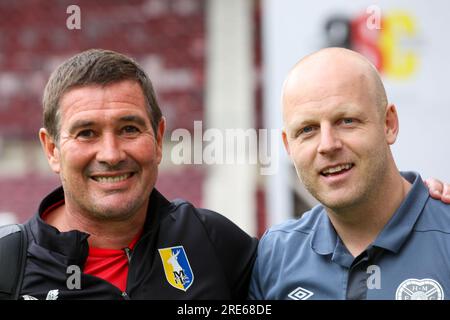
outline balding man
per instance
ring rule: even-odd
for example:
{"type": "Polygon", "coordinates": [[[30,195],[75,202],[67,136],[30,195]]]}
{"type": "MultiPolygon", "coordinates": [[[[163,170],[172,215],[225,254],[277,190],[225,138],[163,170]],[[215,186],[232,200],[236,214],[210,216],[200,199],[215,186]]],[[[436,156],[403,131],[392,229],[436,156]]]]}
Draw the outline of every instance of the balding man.
{"type": "Polygon", "coordinates": [[[398,171],[390,147],[396,140],[399,128],[395,104],[388,103],[383,85],[375,68],[362,56],[350,50],[338,48],[326,48],[304,58],[290,72],[284,84],[282,101],[284,126],[283,135],[284,145],[294,164],[298,175],[308,190],[321,204],[304,214],[301,219],[287,222],[268,230],[260,242],[250,288],[250,298],[259,299],[442,299],[450,296],[450,205],[431,198],[418,173],[398,171]]]}

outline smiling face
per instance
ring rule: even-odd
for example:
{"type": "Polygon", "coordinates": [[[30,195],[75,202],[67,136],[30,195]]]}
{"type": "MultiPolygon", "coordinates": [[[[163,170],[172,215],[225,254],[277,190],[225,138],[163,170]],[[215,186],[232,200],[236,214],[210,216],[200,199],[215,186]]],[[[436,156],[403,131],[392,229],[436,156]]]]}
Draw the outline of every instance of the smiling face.
{"type": "Polygon", "coordinates": [[[391,159],[389,145],[395,141],[396,134],[386,128],[386,110],[390,110],[389,118],[396,115],[392,105],[385,107],[377,105],[378,101],[377,89],[367,66],[356,58],[352,60],[346,55],[325,54],[300,64],[293,70],[285,84],[283,98],[283,112],[284,124],[283,139],[285,146],[293,161],[299,176],[311,194],[327,207],[336,210],[362,205],[381,187],[391,159]]]}
{"type": "Polygon", "coordinates": [[[40,137],[53,171],[59,174],[64,188],[66,208],[98,220],[106,219],[120,221],[128,219],[137,213],[146,211],[149,196],[156,182],[158,168],[162,155],[162,139],[164,131],[164,119],[159,123],[157,134],[153,131],[146,106],[146,101],[141,88],[137,82],[125,80],[105,86],[91,85],[73,88],[64,94],[60,101],[61,122],[59,143],[55,144],[45,129],[41,129],[40,137]]]}

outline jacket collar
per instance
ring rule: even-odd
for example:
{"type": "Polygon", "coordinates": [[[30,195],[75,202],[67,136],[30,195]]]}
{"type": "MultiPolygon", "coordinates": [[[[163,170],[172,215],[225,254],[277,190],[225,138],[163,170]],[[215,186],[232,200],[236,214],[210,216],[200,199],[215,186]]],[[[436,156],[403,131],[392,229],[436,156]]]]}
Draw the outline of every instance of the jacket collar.
{"type": "Polygon", "coordinates": [[[327,215],[325,208],[321,206],[322,210],[318,214],[318,216],[311,239],[311,248],[317,253],[321,255],[327,255],[333,253],[335,248],[337,244],[336,242],[338,238],[337,234],[330,220],[327,215]]]}
{"type": "MultiPolygon", "coordinates": [[[[46,223],[42,218],[42,214],[47,210],[53,206],[64,201],[64,191],[62,187],[58,187],[43,199],[36,214],[28,223],[32,232],[32,236],[37,245],[46,249],[57,253],[64,256],[70,264],[84,265],[86,259],[88,254],[88,244],[87,240],[90,234],[76,230],[65,232],[61,232],[54,227],[46,223]]],[[[149,205],[143,231],[141,238],[150,233],[158,227],[161,220],[170,212],[174,205],[163,196],[159,191],[154,188],[150,196],[149,205]]]]}
{"type": "MultiPolygon", "coordinates": [[[[397,253],[410,234],[429,197],[429,193],[422,180],[419,174],[414,172],[401,172],[401,175],[412,184],[411,189],[399,207],[374,241],[372,246],[382,248],[397,253]]],[[[311,246],[314,251],[320,255],[337,254],[340,249],[343,245],[327,215],[326,210],[322,207],[317,220],[311,240],[311,246]]]]}
{"type": "Polygon", "coordinates": [[[414,172],[401,172],[402,176],[412,184],[412,186],[408,194],[394,214],[377,237],[373,244],[375,246],[383,248],[395,253],[397,253],[412,232],[415,224],[424,208],[425,205],[430,196],[428,191],[423,182],[419,174],[414,172]]]}

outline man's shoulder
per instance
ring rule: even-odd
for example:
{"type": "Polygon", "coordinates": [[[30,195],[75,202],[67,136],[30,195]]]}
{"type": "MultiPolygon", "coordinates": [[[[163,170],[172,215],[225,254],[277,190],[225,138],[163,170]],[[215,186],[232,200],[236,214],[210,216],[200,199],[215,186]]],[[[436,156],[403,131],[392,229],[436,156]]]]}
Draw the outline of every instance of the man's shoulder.
{"type": "Polygon", "coordinates": [[[173,226],[177,225],[184,230],[191,230],[191,233],[196,233],[198,237],[202,234],[207,235],[209,240],[215,243],[221,243],[229,241],[230,244],[240,241],[252,243],[256,241],[256,239],[251,237],[235,223],[225,216],[217,212],[207,209],[197,207],[185,200],[181,199],[176,199],[171,202],[171,208],[168,215],[173,226]]]}
{"type": "Polygon", "coordinates": [[[265,234],[263,238],[276,238],[281,237],[283,238],[293,236],[308,236],[311,232],[319,227],[320,221],[326,217],[326,213],[324,207],[321,205],[317,205],[310,210],[305,212],[300,218],[296,219],[291,219],[287,221],[269,228],[265,234]]]}
{"type": "Polygon", "coordinates": [[[415,226],[415,231],[435,231],[450,234],[450,204],[443,203],[442,201],[434,199],[429,197],[425,205],[422,213],[420,217],[415,226]]]}
{"type": "Polygon", "coordinates": [[[197,207],[188,201],[183,199],[176,199],[171,202],[172,206],[171,214],[172,218],[177,219],[177,218],[194,220],[206,225],[217,226],[221,226],[231,228],[240,228],[230,220],[230,219],[219,213],[208,209],[202,208],[197,207]]]}
{"type": "MultiPolygon", "coordinates": [[[[163,227],[165,232],[160,232],[160,237],[168,238],[169,233],[171,243],[176,239],[183,244],[185,248],[190,250],[193,269],[196,264],[200,268],[208,268],[205,266],[214,266],[215,269],[221,269],[226,278],[227,287],[230,291],[230,297],[241,299],[247,297],[248,283],[250,279],[250,275],[256,255],[258,240],[245,232],[237,225],[225,216],[221,214],[211,210],[196,207],[187,201],[178,199],[172,202],[172,209],[165,221],[163,227]]],[[[160,238],[160,241],[167,240],[160,238]]]]}
{"type": "Polygon", "coordinates": [[[8,225],[1,225],[0,228],[0,239],[1,239],[11,234],[22,231],[21,230],[20,227],[16,224],[12,224],[8,225]]]}

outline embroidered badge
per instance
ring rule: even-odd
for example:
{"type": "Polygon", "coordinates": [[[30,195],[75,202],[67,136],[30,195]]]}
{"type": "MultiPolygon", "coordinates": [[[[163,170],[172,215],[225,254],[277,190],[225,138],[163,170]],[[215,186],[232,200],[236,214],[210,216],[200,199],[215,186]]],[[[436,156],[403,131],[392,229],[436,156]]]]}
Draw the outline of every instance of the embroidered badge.
{"type": "Polygon", "coordinates": [[[407,279],[400,284],[396,291],[396,300],[444,300],[444,292],[440,284],[436,281],[432,279],[407,279]]]}
{"type": "Polygon", "coordinates": [[[168,248],[158,249],[163,265],[166,278],[169,283],[174,287],[181,290],[186,291],[193,284],[194,276],[191,268],[185,251],[182,245],[168,248]]]}

